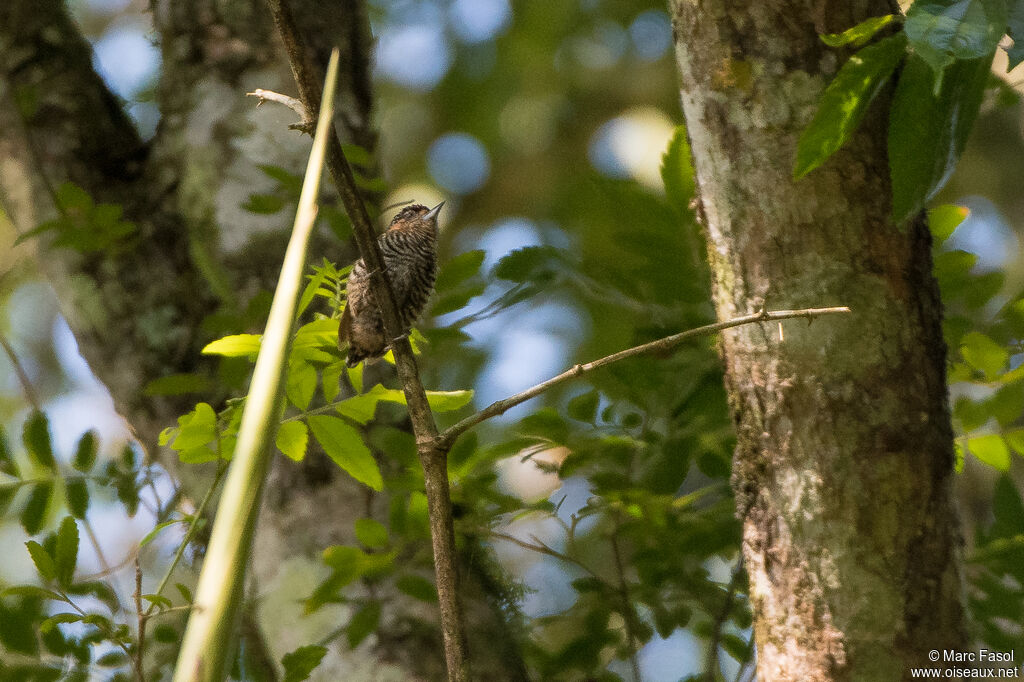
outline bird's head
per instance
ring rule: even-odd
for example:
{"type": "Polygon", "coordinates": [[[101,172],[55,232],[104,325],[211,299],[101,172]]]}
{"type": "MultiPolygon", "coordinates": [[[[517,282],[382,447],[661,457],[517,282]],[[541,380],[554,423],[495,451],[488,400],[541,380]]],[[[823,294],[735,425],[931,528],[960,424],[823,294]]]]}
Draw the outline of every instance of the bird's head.
{"type": "Polygon", "coordinates": [[[430,210],[422,204],[412,204],[403,208],[392,220],[389,226],[388,230],[402,230],[413,231],[426,230],[436,234],[437,228],[437,218],[445,202],[442,202],[430,210]]]}

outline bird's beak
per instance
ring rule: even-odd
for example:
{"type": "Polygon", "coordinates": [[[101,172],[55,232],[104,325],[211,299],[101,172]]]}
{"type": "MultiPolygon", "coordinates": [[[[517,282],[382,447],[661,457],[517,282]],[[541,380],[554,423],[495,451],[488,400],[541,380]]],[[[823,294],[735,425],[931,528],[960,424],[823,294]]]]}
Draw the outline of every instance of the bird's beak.
{"type": "Polygon", "coordinates": [[[445,203],[444,201],[443,201],[433,208],[426,214],[423,216],[423,220],[429,220],[436,219],[445,203]]]}

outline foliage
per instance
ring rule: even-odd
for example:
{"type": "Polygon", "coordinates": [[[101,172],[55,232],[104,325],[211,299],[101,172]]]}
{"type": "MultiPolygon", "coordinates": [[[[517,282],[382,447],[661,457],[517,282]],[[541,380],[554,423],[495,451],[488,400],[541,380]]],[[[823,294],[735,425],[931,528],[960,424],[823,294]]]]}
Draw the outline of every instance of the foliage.
{"type": "MultiPolygon", "coordinates": [[[[393,126],[407,135],[385,161],[398,183],[422,180],[425,135],[463,129],[479,137],[492,154],[492,181],[477,194],[460,197],[465,233],[449,238],[428,320],[445,319],[411,334],[431,393],[431,404],[443,426],[466,414],[494,345],[479,330],[489,322],[508,338],[547,309],[551,345],[564,347],[564,364],[588,360],[712,319],[700,233],[691,213],[694,183],[685,129],[677,127],[662,160],[663,189],[600,174],[582,165],[596,125],[641,101],[675,112],[674,75],[668,58],[650,66],[631,58],[598,70],[584,64],[610,24],[628,24],[643,8],[625,3],[588,9],[556,3],[527,3],[498,44],[459,44],[451,73],[432,91],[407,94],[384,82],[382,109],[397,118],[415,101],[416,125],[393,126]],[[472,230],[517,212],[530,216],[536,239],[495,255],[473,241],[472,230]],[[523,152],[522,111],[544,111],[558,146],[523,152]],[[529,91],[509,97],[508,85],[528,78],[529,91]]],[[[566,598],[545,612],[530,611],[531,588],[508,584],[515,576],[493,574],[508,621],[520,624],[515,645],[529,673],[540,679],[630,679],[629,664],[643,645],[683,630],[742,665],[751,661],[750,615],[728,480],[733,439],[718,359],[711,343],[701,342],[667,357],[637,358],[552,392],[506,420],[466,434],[454,445],[449,464],[460,544],[469,574],[513,547],[537,566],[554,566],[566,579],[566,598]],[[556,491],[526,500],[502,472],[511,467],[535,469],[549,477],[556,491]]],[[[347,369],[336,339],[348,271],[325,259],[312,268],[299,299],[276,446],[296,471],[327,461],[364,486],[367,512],[353,524],[351,542],[319,548],[325,576],[304,600],[307,613],[344,603],[349,613],[331,637],[303,644],[280,659],[285,681],[308,679],[332,648],[369,647],[390,630],[436,638],[435,601],[426,496],[401,394],[387,366],[347,369]]],[[[0,645],[29,663],[0,663],[0,678],[108,672],[129,679],[132,655],[142,647],[151,676],[174,659],[192,594],[184,582],[169,596],[170,574],[133,609],[109,584],[113,576],[83,576],[80,569],[89,505],[114,493],[132,514],[152,476],[130,447],[110,457],[89,433],[79,441],[69,464],[54,452],[45,415],[35,413],[24,423],[21,453],[0,438],[0,508],[32,537],[24,552],[36,568],[36,584],[12,585],[0,595],[0,645]],[[140,643],[136,623],[156,619],[140,643]]],[[[998,35],[1021,35],[1024,2],[1010,2],[1005,17],[994,2],[919,2],[906,17],[879,16],[822,41],[851,55],[828,87],[799,147],[795,173],[803,176],[821,165],[854,134],[880,90],[895,87],[888,131],[898,220],[919,210],[946,181],[973,123],[998,35]]],[[[943,246],[966,211],[944,205],[930,212],[936,274],[942,290],[959,453],[1004,472],[1024,449],[1024,376],[1018,364],[1024,304],[1001,272],[979,272],[975,255],[943,246]]],[[[160,442],[215,490],[236,443],[246,380],[260,346],[269,293],[251,291],[246,309],[212,313],[204,326],[209,373],[175,374],[150,381],[145,392],[155,400],[188,394],[196,402],[162,432],[160,442]]],[[[1009,476],[999,473],[991,524],[976,529],[969,572],[971,608],[982,640],[1001,650],[1022,645],[1009,623],[1021,622],[1021,500],[1009,476]]],[[[60,224],[39,226],[73,249],[114,251],[134,233],[117,212],[68,187],[60,224]]],[[[205,503],[191,510],[174,500],[161,507],[138,549],[144,558],[173,541],[175,565],[201,562],[205,503]]],[[[250,196],[242,208],[256,215],[278,215],[297,204],[302,177],[277,166],[262,166],[273,187],[250,196]]],[[[352,229],[343,212],[326,202],[320,209],[321,224],[338,240],[348,240],[352,229]]],[[[368,150],[350,146],[345,151],[359,166],[373,163],[368,150]]],[[[1024,58],[1016,42],[1009,50],[1012,65],[1024,58]]],[[[358,179],[364,188],[381,191],[380,180],[358,179]]]]}
{"type": "MultiPolygon", "coordinates": [[[[1017,0],[919,0],[910,7],[899,31],[861,49],[849,58],[823,93],[816,115],[801,136],[793,175],[799,179],[818,167],[846,143],[865,115],[867,108],[895,71],[900,73],[889,113],[888,145],[893,196],[893,220],[902,223],[920,211],[948,180],[963,150],[979,110],[994,55],[1003,34],[1019,35],[1024,2],[1017,0]]],[[[859,47],[897,19],[892,15],[870,18],[840,34],[821,36],[824,43],[835,48],[859,47]]],[[[1021,61],[1021,46],[1014,42],[1009,69],[1021,61]]]]}

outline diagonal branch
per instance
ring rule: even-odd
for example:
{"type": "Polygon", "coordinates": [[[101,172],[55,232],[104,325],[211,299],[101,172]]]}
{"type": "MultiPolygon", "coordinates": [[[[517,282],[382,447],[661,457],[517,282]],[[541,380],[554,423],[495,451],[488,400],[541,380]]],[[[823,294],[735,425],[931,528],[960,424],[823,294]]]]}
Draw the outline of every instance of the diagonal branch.
{"type": "Polygon", "coordinates": [[[695,328],[621,351],[588,363],[575,365],[566,371],[517,394],[497,401],[450,427],[437,437],[437,446],[447,451],[461,434],[486,420],[504,413],[510,409],[545,392],[550,389],[586,373],[622,360],[647,353],[670,350],[685,340],[727,329],[754,323],[795,318],[805,318],[810,320],[821,315],[852,312],[847,306],[793,310],[765,311],[695,328]]]}
{"type": "MultiPolygon", "coordinates": [[[[413,353],[399,316],[393,290],[385,275],[384,263],[373,225],[356,185],[350,165],[335,133],[329,141],[326,164],[353,227],[360,253],[371,274],[371,290],[381,309],[385,329],[390,338],[398,375],[403,388],[422,466],[424,471],[446,662],[451,682],[466,682],[469,678],[469,664],[466,652],[465,626],[458,598],[456,552],[447,469],[447,451],[438,446],[437,429],[418,371],[413,353]]],[[[317,117],[320,98],[320,76],[311,64],[287,0],[268,0],[276,26],[282,37],[298,87],[301,99],[311,117],[317,117]]]]}

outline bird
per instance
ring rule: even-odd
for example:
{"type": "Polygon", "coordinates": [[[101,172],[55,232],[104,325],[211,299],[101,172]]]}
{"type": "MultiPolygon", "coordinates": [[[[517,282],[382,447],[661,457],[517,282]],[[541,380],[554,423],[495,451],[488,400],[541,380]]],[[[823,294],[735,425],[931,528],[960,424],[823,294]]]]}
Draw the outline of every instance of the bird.
{"type": "MultiPolygon", "coordinates": [[[[420,203],[404,207],[394,218],[388,228],[378,239],[384,262],[385,273],[393,289],[403,332],[407,332],[422,312],[433,290],[437,269],[437,219],[444,202],[430,209],[420,203]]],[[[339,349],[348,343],[347,367],[352,368],[365,361],[369,364],[375,362],[388,351],[391,341],[387,337],[380,309],[370,287],[371,272],[362,258],[354,264],[347,283],[347,302],[339,324],[339,349]]]]}

